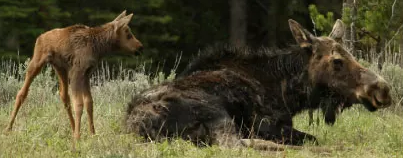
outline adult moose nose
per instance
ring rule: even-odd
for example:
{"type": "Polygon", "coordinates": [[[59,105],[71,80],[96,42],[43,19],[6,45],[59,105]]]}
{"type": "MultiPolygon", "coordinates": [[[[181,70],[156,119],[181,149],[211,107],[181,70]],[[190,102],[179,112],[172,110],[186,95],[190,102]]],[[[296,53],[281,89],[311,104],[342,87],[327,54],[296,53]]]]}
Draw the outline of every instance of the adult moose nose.
{"type": "Polygon", "coordinates": [[[378,75],[372,71],[367,69],[363,69],[360,76],[361,80],[360,81],[360,85],[357,90],[356,93],[357,98],[363,103],[368,110],[372,111],[376,111],[376,109],[379,109],[389,107],[392,103],[392,97],[390,93],[390,86],[388,82],[382,77],[378,75]]]}
{"type": "Polygon", "coordinates": [[[384,108],[389,107],[392,103],[392,99],[390,93],[390,87],[389,85],[383,78],[379,77],[379,81],[377,82],[375,86],[376,88],[373,96],[376,103],[379,107],[380,108],[384,108]]]}

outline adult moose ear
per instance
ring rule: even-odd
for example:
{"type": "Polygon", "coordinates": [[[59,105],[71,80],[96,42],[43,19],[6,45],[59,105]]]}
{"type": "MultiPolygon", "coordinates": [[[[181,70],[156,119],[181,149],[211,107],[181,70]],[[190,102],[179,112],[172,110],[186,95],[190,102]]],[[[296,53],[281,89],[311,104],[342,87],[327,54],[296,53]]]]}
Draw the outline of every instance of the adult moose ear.
{"type": "Polygon", "coordinates": [[[342,38],[343,38],[345,31],[344,23],[339,19],[337,19],[330,34],[329,33],[329,37],[335,40],[336,42],[341,43],[343,42],[342,38]]]}
{"type": "Polygon", "coordinates": [[[121,19],[122,17],[126,16],[126,10],[124,10],[121,14],[116,17],[113,21],[117,21],[121,19]]]}
{"type": "Polygon", "coordinates": [[[296,41],[299,45],[301,48],[310,47],[312,46],[313,41],[317,40],[315,39],[317,38],[313,35],[299,24],[299,23],[291,19],[288,20],[290,28],[290,29],[296,41]]]}
{"type": "Polygon", "coordinates": [[[126,16],[117,21],[114,22],[115,28],[115,32],[120,28],[126,25],[128,25],[129,21],[130,22],[133,15],[134,14],[130,14],[126,16]]]}

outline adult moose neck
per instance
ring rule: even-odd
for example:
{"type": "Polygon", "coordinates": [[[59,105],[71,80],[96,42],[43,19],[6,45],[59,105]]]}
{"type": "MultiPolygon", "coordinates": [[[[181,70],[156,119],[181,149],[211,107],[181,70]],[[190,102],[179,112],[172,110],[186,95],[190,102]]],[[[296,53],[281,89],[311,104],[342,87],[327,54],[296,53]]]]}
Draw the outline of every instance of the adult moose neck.
{"type": "Polygon", "coordinates": [[[216,47],[211,47],[202,52],[197,59],[190,63],[186,69],[178,77],[183,77],[198,71],[215,70],[223,69],[224,68],[236,71],[240,71],[257,79],[264,83],[269,83],[278,81],[284,79],[291,78],[297,75],[301,75],[306,67],[309,63],[309,54],[310,49],[306,48],[302,48],[295,46],[291,46],[285,49],[263,48],[256,50],[245,48],[239,48],[228,46],[214,46],[216,47]]]}
{"type": "Polygon", "coordinates": [[[269,83],[267,84],[277,83],[281,80],[286,80],[294,78],[303,75],[309,63],[309,55],[311,50],[307,48],[305,49],[297,47],[292,46],[285,49],[263,49],[256,54],[251,54],[250,57],[246,57],[237,65],[242,65],[243,71],[257,79],[262,83],[269,83]]]}

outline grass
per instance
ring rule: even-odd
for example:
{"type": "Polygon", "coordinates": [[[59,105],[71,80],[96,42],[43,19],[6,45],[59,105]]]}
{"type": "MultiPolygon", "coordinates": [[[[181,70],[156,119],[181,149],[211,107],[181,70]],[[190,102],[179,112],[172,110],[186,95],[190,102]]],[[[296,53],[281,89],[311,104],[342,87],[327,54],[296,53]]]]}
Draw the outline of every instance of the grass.
{"type": "MultiPolygon", "coordinates": [[[[0,157],[118,157],[233,157],[389,157],[403,157],[403,112],[400,105],[372,113],[357,105],[341,114],[334,126],[328,126],[324,124],[323,120],[319,119],[319,124],[308,126],[308,113],[302,113],[294,118],[296,128],[314,135],[319,139],[320,146],[332,149],[343,146],[343,150],[335,150],[331,153],[314,153],[307,150],[288,150],[280,152],[259,151],[246,148],[227,148],[215,146],[203,148],[197,148],[190,143],[182,140],[176,140],[170,143],[166,142],[160,143],[142,143],[141,139],[132,134],[125,134],[122,130],[122,120],[125,114],[125,108],[132,95],[148,87],[152,84],[157,84],[166,79],[175,78],[174,74],[167,76],[161,72],[152,77],[143,74],[142,68],[135,71],[117,68],[118,78],[112,78],[106,65],[102,65],[100,70],[94,73],[92,91],[94,98],[94,108],[96,135],[90,136],[87,128],[86,113],[84,113],[82,121],[82,137],[75,152],[71,152],[72,135],[67,115],[59,98],[55,86],[56,80],[50,68],[45,69],[34,81],[27,99],[18,114],[14,127],[13,132],[9,133],[0,132],[0,157]]],[[[22,85],[22,81],[15,78],[22,78],[26,64],[17,65],[3,59],[0,64],[4,70],[0,70],[0,129],[4,129],[8,123],[9,115],[13,107],[15,95],[22,85]],[[14,78],[12,74],[17,74],[14,78]]],[[[393,86],[392,91],[396,101],[401,98],[403,91],[403,70],[399,67],[390,64],[381,73],[393,86]]],[[[315,118],[321,118],[320,114],[315,111],[315,118]]]]}

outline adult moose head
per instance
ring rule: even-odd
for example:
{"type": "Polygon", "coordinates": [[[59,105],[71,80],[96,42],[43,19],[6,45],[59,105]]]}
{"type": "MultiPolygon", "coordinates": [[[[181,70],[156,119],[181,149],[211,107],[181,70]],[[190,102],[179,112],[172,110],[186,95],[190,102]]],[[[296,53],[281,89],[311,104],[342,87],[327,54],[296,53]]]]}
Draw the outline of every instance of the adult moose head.
{"type": "Polygon", "coordinates": [[[59,80],[60,96],[68,115],[71,127],[73,131],[76,141],[80,136],[80,125],[83,109],[85,106],[88,116],[89,129],[91,134],[95,134],[93,119],[93,100],[91,95],[89,78],[90,78],[92,68],[94,68],[101,57],[114,51],[122,51],[130,54],[134,54],[141,50],[143,46],[140,41],[135,38],[128,25],[133,15],[134,14],[127,15],[125,10],[119,15],[113,21],[97,27],[90,27],[83,25],[75,25],[63,28],[54,29],[41,34],[36,40],[33,56],[28,66],[23,86],[16,96],[16,100],[9,123],[6,130],[11,131],[18,111],[26,98],[31,84],[35,77],[40,71],[43,66],[48,63],[54,68],[59,80]],[[69,83],[71,88],[73,104],[76,118],[73,118],[68,91],[69,83]]]}
{"type": "Polygon", "coordinates": [[[174,81],[155,86],[135,96],[127,108],[126,127],[129,132],[133,132],[151,140],[177,136],[197,142],[201,141],[208,144],[216,143],[221,144],[233,144],[232,140],[247,139],[253,137],[282,143],[299,145],[303,143],[305,138],[312,140],[317,140],[314,136],[294,129],[292,119],[296,114],[306,110],[325,108],[325,118],[329,123],[334,122],[338,109],[350,106],[355,103],[361,103],[370,111],[387,107],[391,104],[391,97],[389,93],[389,86],[383,78],[360,65],[349,52],[344,49],[337,41],[341,41],[344,30],[342,23],[338,21],[329,37],[315,37],[294,20],[289,20],[290,29],[298,45],[283,50],[266,48],[257,50],[227,46],[220,46],[207,49],[192,62],[188,66],[174,81]],[[330,107],[322,107],[320,101],[332,100],[330,107]]]}
{"type": "Polygon", "coordinates": [[[310,83],[314,90],[324,88],[337,92],[341,97],[345,97],[346,102],[353,103],[361,103],[370,111],[374,111],[379,108],[384,108],[389,106],[392,101],[389,93],[390,87],[384,79],[370,70],[365,68],[357,62],[351,54],[343,48],[340,43],[344,32],[343,23],[338,19],[329,37],[315,37],[294,20],[289,20],[290,29],[299,46],[304,49],[309,49],[310,57],[307,69],[308,77],[310,83]]]}

